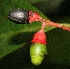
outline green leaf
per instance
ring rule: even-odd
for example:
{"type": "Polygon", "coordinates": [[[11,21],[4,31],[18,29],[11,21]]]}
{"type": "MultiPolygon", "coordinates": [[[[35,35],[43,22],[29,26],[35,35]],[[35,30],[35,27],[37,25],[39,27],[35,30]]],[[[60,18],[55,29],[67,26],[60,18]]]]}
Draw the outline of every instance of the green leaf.
{"type": "Polygon", "coordinates": [[[8,0],[4,1],[5,0],[1,1],[0,8],[0,17],[1,15],[0,20],[0,58],[1,58],[10,53],[16,50],[17,49],[18,49],[23,46],[27,43],[31,41],[30,38],[32,38],[31,33],[32,35],[31,31],[32,32],[36,31],[40,29],[41,25],[39,22],[35,22],[35,24],[26,25],[22,24],[16,24],[8,19],[8,14],[11,9],[18,8],[22,8],[27,10],[31,10],[39,13],[42,17],[46,18],[42,13],[30,4],[29,3],[27,0],[13,0],[15,1],[11,0],[8,0]],[[30,36],[29,34],[30,33],[30,36]]]}
{"type": "MultiPolygon", "coordinates": [[[[47,2],[44,0],[30,0],[29,2],[33,3],[42,2],[47,2]]],[[[47,0],[47,1],[48,1],[49,0],[47,0]]]]}

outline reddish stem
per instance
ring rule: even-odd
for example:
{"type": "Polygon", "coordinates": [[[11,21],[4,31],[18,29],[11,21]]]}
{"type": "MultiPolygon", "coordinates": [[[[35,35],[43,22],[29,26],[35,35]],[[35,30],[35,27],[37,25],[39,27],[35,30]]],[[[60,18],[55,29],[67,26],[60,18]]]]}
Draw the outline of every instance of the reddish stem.
{"type": "Polygon", "coordinates": [[[61,24],[55,23],[49,20],[43,19],[37,12],[29,11],[29,22],[31,23],[36,21],[40,21],[40,22],[44,23],[44,27],[46,25],[50,26],[54,26],[58,28],[62,28],[64,30],[70,31],[70,28],[61,24]]]}
{"type": "Polygon", "coordinates": [[[43,22],[50,26],[54,26],[58,28],[61,28],[65,30],[70,31],[70,28],[61,24],[55,23],[51,21],[43,19],[41,19],[40,22],[43,22]]]}

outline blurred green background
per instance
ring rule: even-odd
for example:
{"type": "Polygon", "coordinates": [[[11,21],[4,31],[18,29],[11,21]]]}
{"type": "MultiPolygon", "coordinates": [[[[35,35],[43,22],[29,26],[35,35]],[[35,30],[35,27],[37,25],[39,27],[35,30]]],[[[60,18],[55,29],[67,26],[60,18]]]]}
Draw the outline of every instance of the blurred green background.
{"type": "Polygon", "coordinates": [[[31,44],[30,40],[31,41],[34,34],[36,32],[41,29],[41,23],[39,22],[35,22],[31,24],[16,24],[8,19],[8,14],[11,9],[18,8],[23,8],[27,10],[31,10],[37,12],[44,18],[49,19],[55,22],[58,22],[70,27],[70,7],[69,9],[70,5],[70,1],[68,0],[0,0],[0,69],[69,69],[70,65],[70,32],[62,30],[63,29],[60,29],[48,26],[45,29],[45,30],[47,38],[47,45],[48,53],[45,58],[41,65],[37,66],[34,66],[31,62],[29,53],[29,49],[31,45],[31,44]]]}

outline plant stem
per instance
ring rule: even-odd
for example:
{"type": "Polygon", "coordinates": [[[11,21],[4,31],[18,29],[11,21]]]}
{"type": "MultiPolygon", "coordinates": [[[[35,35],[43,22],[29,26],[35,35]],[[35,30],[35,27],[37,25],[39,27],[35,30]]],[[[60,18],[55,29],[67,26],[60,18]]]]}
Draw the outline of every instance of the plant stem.
{"type": "Polygon", "coordinates": [[[66,26],[62,25],[64,24],[55,23],[49,20],[43,19],[39,20],[39,21],[46,24],[43,25],[47,26],[46,25],[50,26],[54,26],[58,28],[60,28],[64,30],[70,31],[70,28],[66,26]]]}

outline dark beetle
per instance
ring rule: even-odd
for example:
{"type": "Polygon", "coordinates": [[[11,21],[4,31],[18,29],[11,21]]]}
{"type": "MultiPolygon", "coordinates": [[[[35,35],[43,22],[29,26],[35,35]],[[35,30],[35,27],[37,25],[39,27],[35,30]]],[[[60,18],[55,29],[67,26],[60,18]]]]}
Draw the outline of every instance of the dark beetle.
{"type": "Polygon", "coordinates": [[[17,23],[23,23],[24,24],[29,23],[29,18],[28,20],[29,15],[29,11],[28,10],[20,9],[15,9],[10,11],[8,16],[10,20],[11,20],[17,23]]]}

